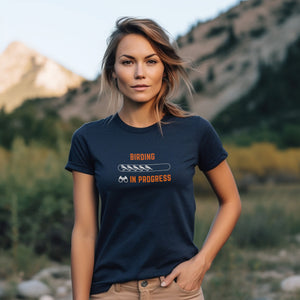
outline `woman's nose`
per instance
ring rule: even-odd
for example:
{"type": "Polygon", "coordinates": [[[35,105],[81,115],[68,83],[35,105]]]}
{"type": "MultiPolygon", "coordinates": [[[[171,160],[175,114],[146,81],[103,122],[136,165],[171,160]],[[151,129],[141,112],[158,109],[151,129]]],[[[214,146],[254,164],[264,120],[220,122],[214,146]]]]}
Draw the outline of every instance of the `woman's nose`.
{"type": "Polygon", "coordinates": [[[135,78],[144,78],[145,76],[144,72],[144,68],[142,64],[136,64],[135,74],[135,78]]]}

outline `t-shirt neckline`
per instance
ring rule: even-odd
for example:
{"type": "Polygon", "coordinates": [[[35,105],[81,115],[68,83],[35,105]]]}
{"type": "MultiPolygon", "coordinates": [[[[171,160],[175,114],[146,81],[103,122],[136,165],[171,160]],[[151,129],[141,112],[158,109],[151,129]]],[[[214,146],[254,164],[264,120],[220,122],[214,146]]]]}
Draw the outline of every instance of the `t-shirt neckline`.
{"type": "MultiPolygon", "coordinates": [[[[115,119],[118,125],[122,127],[124,129],[131,132],[138,133],[142,133],[155,129],[159,129],[158,122],[155,123],[151,125],[144,127],[136,127],[129,125],[123,121],[120,117],[118,113],[115,114],[115,119]]],[[[170,116],[171,115],[165,114],[161,120],[163,122],[167,120],[170,116]]]]}

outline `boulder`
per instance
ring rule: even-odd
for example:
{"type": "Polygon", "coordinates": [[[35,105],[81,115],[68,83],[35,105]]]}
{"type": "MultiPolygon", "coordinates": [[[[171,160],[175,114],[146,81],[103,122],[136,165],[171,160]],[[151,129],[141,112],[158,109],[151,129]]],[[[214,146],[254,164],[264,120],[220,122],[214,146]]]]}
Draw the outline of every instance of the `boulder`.
{"type": "Polygon", "coordinates": [[[300,244],[300,234],[296,234],[295,237],[295,241],[300,244]]]}
{"type": "Polygon", "coordinates": [[[42,282],[37,280],[30,280],[19,283],[17,289],[18,293],[21,297],[28,298],[38,298],[44,295],[50,294],[51,292],[48,286],[42,282]]]}
{"type": "Polygon", "coordinates": [[[57,279],[70,279],[70,267],[68,266],[57,266],[53,267],[50,267],[42,270],[33,277],[33,279],[40,280],[47,280],[51,277],[57,279]]]}
{"type": "Polygon", "coordinates": [[[56,296],[59,297],[64,297],[68,295],[69,291],[69,289],[65,286],[59,286],[56,290],[56,296]]]}
{"type": "Polygon", "coordinates": [[[281,286],[282,290],[289,292],[291,292],[300,291],[300,275],[293,275],[295,276],[291,276],[285,279],[281,282],[281,286]]]}
{"type": "Polygon", "coordinates": [[[48,295],[44,295],[40,297],[39,300],[55,300],[52,296],[48,295]]]}

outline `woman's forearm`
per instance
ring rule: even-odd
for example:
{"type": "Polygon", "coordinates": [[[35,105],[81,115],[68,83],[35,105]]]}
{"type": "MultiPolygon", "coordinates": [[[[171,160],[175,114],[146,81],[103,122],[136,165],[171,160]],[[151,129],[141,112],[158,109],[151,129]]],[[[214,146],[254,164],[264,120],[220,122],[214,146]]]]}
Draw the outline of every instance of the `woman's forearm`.
{"type": "Polygon", "coordinates": [[[89,296],[92,278],[94,262],[95,241],[95,237],[86,235],[82,233],[74,227],[72,234],[71,247],[71,268],[72,282],[73,300],[88,300],[89,296]]]}
{"type": "Polygon", "coordinates": [[[213,222],[206,239],[200,251],[197,256],[203,261],[203,260],[210,266],[213,260],[231,234],[236,224],[241,212],[241,203],[239,193],[232,173],[226,161],[224,161],[217,167],[206,174],[219,200],[219,209],[213,222]]]}
{"type": "Polygon", "coordinates": [[[96,238],[98,231],[98,194],[95,185],[94,176],[75,171],[72,171],[74,184],[73,187],[74,212],[75,220],[72,233],[71,248],[71,266],[73,298],[75,300],[88,300],[90,291],[93,273],[96,238]]]}
{"type": "Polygon", "coordinates": [[[215,257],[227,240],[232,232],[239,217],[241,212],[241,204],[239,198],[234,201],[225,203],[221,205],[213,222],[209,232],[204,243],[196,258],[201,256],[201,260],[204,256],[206,262],[210,265],[215,257]]]}

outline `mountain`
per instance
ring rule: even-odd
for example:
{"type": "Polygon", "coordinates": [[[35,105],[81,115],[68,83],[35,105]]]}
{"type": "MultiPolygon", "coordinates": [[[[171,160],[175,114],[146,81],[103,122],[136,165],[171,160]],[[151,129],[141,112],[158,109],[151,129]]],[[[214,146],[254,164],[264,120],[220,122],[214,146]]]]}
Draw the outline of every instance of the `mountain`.
{"type": "Polygon", "coordinates": [[[50,111],[55,111],[63,120],[69,120],[73,118],[85,121],[102,118],[109,115],[112,111],[113,105],[110,105],[108,97],[103,97],[99,100],[100,82],[100,76],[92,81],[87,80],[82,82],[79,87],[71,89],[61,97],[55,97],[46,101],[42,98],[34,99],[31,101],[26,101],[25,105],[27,110],[29,107],[33,107],[38,110],[41,117],[45,116],[50,111]]]}
{"type": "MultiPolygon", "coordinates": [[[[260,77],[261,64],[280,65],[286,57],[288,48],[295,43],[300,35],[300,0],[251,0],[242,2],[221,14],[217,18],[196,24],[183,36],[176,38],[180,54],[193,66],[188,72],[196,92],[190,97],[185,90],[181,90],[174,101],[183,105],[199,115],[211,120],[230,104],[237,101],[255,87],[260,77]]],[[[86,83],[89,87],[89,92],[84,93],[82,88],[73,93],[55,101],[55,107],[64,118],[79,117],[85,120],[105,117],[108,113],[106,108],[108,104],[106,97],[96,101],[100,86],[98,77],[94,82],[86,83]]]]}
{"type": "Polygon", "coordinates": [[[57,63],[40,54],[34,50],[29,48],[21,42],[16,41],[11,43],[0,56],[0,108],[4,107],[6,111],[10,112],[11,111],[22,104],[26,99],[40,97],[45,97],[43,98],[61,96],[66,93],[68,89],[78,87],[84,80],[84,78],[68,70],[57,63]]]}
{"type": "Polygon", "coordinates": [[[179,37],[177,41],[180,47],[180,54],[192,62],[195,70],[190,70],[190,77],[197,93],[192,98],[181,95],[181,102],[187,102],[191,110],[207,118],[211,119],[231,103],[236,101],[249,92],[255,85],[260,77],[261,64],[280,65],[286,57],[288,47],[295,43],[300,35],[300,0],[250,0],[241,2],[212,20],[195,25],[185,36],[179,37]]]}
{"type": "MultiPolygon", "coordinates": [[[[300,38],[300,0],[250,0],[243,1],[211,20],[196,23],[185,35],[176,38],[180,53],[193,67],[188,71],[195,90],[193,96],[189,96],[185,90],[181,90],[174,101],[186,106],[192,111],[210,120],[214,118],[231,104],[238,101],[256,87],[261,77],[262,65],[276,66],[279,70],[288,53],[288,49],[300,38]]],[[[98,98],[100,86],[100,76],[93,81],[83,81],[79,87],[70,89],[63,96],[46,100],[40,99],[34,102],[41,112],[50,109],[54,110],[64,119],[79,118],[85,121],[106,117],[111,112],[107,109],[110,103],[106,97],[98,98]]]]}

